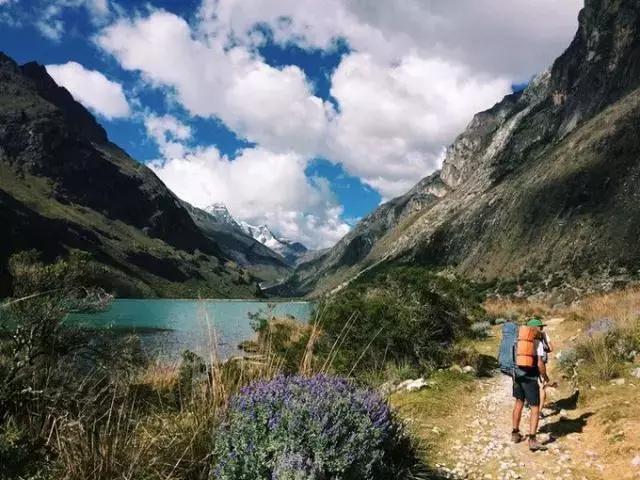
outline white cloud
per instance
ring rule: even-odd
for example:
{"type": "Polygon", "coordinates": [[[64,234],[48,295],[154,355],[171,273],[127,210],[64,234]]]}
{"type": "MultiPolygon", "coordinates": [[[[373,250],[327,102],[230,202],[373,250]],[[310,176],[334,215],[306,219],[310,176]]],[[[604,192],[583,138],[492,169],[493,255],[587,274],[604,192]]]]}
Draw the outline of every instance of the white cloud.
{"type": "Polygon", "coordinates": [[[256,148],[243,151],[239,158],[231,162],[210,148],[189,148],[164,121],[146,128],[157,139],[166,162],[154,167],[176,192],[202,206],[218,199],[227,203],[237,215],[250,221],[275,223],[282,233],[309,242],[314,230],[327,239],[347,227],[336,215],[339,210],[322,180],[315,182],[304,177],[305,165],[311,156],[322,155],[337,163],[388,198],[402,193],[441,165],[443,148],[463,129],[475,112],[489,107],[510,91],[511,84],[524,81],[547,66],[568,45],[577,25],[577,13],[583,0],[460,0],[456,1],[402,0],[393,2],[348,0],[204,0],[192,24],[172,13],[149,9],[144,16],[122,18],[99,33],[96,42],[116,58],[124,69],[139,71],[148,84],[164,89],[192,115],[218,118],[239,135],[257,144],[256,148]],[[331,77],[331,92],[339,105],[338,111],[315,96],[302,70],[296,66],[272,68],[256,52],[266,37],[255,26],[269,26],[277,43],[330,50],[338,39],[345,39],[351,49],[331,77]],[[261,182],[250,172],[259,172],[261,182]]]}
{"type": "Polygon", "coordinates": [[[201,208],[217,201],[224,202],[235,217],[254,224],[266,224],[286,237],[301,241],[311,248],[319,248],[331,245],[349,231],[349,226],[341,220],[342,207],[337,204],[325,179],[308,179],[305,174],[306,160],[295,153],[276,153],[260,148],[247,149],[241,152],[237,158],[231,160],[221,155],[215,147],[190,149],[183,158],[175,158],[155,161],[150,164],[155,173],[180,197],[201,208]]]}
{"type": "Polygon", "coordinates": [[[253,33],[256,25],[270,25],[275,41],[282,44],[292,43],[311,48],[330,49],[337,38],[345,38],[353,51],[344,57],[332,80],[332,93],[339,103],[340,113],[332,117],[322,153],[371,185],[386,198],[403,193],[420,179],[439,167],[442,149],[461,132],[474,113],[490,107],[510,91],[511,84],[525,81],[544,68],[568,45],[577,25],[577,14],[583,0],[539,0],[534,4],[528,0],[460,0],[455,2],[418,0],[405,0],[394,2],[372,2],[364,0],[326,0],[322,2],[290,0],[202,0],[199,31],[208,38],[231,38],[250,49],[265,40],[253,33]]]}
{"type": "Polygon", "coordinates": [[[130,109],[121,84],[107,79],[101,72],[86,69],[81,65],[75,62],[69,62],[65,64],[46,66],[47,71],[56,82],[69,90],[76,100],[107,119],[130,116],[130,109]]]}
{"type": "Polygon", "coordinates": [[[109,0],[36,0],[29,5],[30,8],[25,8],[23,1],[21,6],[17,0],[0,0],[0,5],[5,4],[18,7],[12,9],[11,18],[19,22],[33,23],[43,36],[53,41],[57,41],[61,40],[66,31],[66,24],[63,19],[63,15],[66,10],[82,8],[87,12],[90,20],[94,25],[99,26],[104,25],[109,18],[111,13],[109,0]]]}
{"type": "Polygon", "coordinates": [[[408,54],[397,64],[392,66],[377,62],[371,55],[354,53],[346,57],[333,75],[331,92],[340,105],[340,114],[332,124],[328,157],[341,162],[349,173],[358,176],[388,198],[404,193],[419,179],[438,168],[442,147],[458,134],[474,113],[489,107],[499,98],[510,92],[510,81],[505,78],[496,78],[474,73],[464,66],[438,59],[426,59],[408,54]]]}
{"type": "Polygon", "coordinates": [[[164,158],[172,159],[185,156],[186,152],[183,142],[191,138],[192,132],[190,127],[171,115],[157,116],[153,114],[149,114],[144,117],[145,127],[148,135],[153,138],[158,145],[164,158]]]}
{"type": "Polygon", "coordinates": [[[179,102],[191,113],[203,117],[216,116],[241,136],[276,151],[315,152],[324,132],[328,107],[310,92],[304,73],[296,65],[276,70],[242,47],[227,49],[220,39],[196,39],[186,21],[176,15],[162,11],[155,11],[147,17],[132,21],[121,20],[102,31],[97,40],[101,47],[115,56],[125,69],[140,71],[152,85],[172,88],[179,102]]]}
{"type": "Polygon", "coordinates": [[[249,34],[256,24],[268,24],[273,30],[275,40],[281,43],[295,42],[300,45],[323,49],[330,48],[336,38],[345,38],[354,50],[371,54],[378,60],[397,61],[407,53],[421,56],[446,58],[466,65],[477,71],[510,76],[517,80],[525,80],[546,67],[568,44],[577,27],[577,14],[585,0],[460,0],[453,1],[409,0],[390,1],[348,0],[222,0],[203,0],[200,10],[200,29],[210,34],[225,35],[232,33],[234,38],[250,43],[258,38],[249,34]]]}

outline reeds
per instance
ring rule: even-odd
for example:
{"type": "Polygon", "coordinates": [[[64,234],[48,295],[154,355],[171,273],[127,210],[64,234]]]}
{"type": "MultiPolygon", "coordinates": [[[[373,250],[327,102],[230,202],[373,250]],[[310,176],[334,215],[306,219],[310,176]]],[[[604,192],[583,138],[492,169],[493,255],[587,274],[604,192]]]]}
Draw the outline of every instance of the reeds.
{"type": "MultiPolygon", "coordinates": [[[[285,370],[283,354],[301,341],[304,345],[295,352],[296,374],[311,376],[319,372],[314,350],[321,333],[319,320],[307,325],[288,319],[274,319],[259,336],[260,355],[220,360],[218,349],[218,337],[214,321],[203,307],[198,315],[207,333],[206,361],[198,363],[197,357],[185,356],[182,362],[153,361],[148,366],[133,373],[115,374],[103,389],[86,396],[76,413],[57,412],[46,440],[48,448],[55,452],[55,460],[51,467],[51,477],[68,480],[103,479],[208,479],[213,462],[210,457],[215,432],[223,418],[231,397],[250,382],[273,378],[285,370]],[[104,404],[105,408],[96,408],[96,404],[104,404]]],[[[321,365],[323,370],[329,369],[329,363],[321,365]]]]}

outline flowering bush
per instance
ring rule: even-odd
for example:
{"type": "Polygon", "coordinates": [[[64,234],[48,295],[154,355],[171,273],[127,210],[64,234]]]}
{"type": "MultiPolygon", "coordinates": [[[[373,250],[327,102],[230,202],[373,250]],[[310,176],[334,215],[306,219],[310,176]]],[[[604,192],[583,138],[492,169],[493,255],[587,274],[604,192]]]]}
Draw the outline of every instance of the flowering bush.
{"type": "Polygon", "coordinates": [[[213,473],[216,480],[260,479],[277,480],[372,479],[402,478],[403,471],[413,466],[412,450],[400,427],[394,420],[386,403],[374,392],[355,387],[350,381],[341,378],[318,375],[311,378],[282,376],[270,381],[257,382],[246,388],[232,400],[227,421],[217,433],[214,450],[217,465],[213,473]]]}

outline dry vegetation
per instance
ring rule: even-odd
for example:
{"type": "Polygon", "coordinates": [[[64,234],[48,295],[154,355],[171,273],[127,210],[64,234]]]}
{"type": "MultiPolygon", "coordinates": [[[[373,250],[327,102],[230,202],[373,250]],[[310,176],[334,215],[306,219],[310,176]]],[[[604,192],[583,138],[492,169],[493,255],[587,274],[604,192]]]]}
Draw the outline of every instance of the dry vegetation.
{"type": "Polygon", "coordinates": [[[532,315],[539,315],[546,319],[561,318],[574,322],[576,334],[572,346],[564,350],[559,359],[561,365],[567,374],[577,382],[591,385],[608,381],[622,375],[632,362],[637,359],[640,349],[640,288],[635,286],[621,290],[589,295],[567,306],[554,307],[542,301],[529,301],[516,299],[496,298],[488,299],[485,303],[485,308],[489,314],[495,318],[506,318],[516,320],[523,320],[532,315]]]}

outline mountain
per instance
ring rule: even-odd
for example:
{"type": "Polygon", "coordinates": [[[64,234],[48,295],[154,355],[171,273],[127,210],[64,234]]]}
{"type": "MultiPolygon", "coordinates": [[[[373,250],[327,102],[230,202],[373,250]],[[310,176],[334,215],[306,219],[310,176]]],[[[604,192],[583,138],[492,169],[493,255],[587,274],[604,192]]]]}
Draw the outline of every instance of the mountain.
{"type": "Polygon", "coordinates": [[[134,160],[108,139],[105,131],[90,113],[48,75],[44,67],[35,63],[19,66],[9,57],[0,52],[0,223],[3,227],[0,245],[0,296],[10,293],[10,281],[6,266],[10,254],[29,249],[37,249],[47,261],[64,255],[71,249],[87,250],[105,269],[103,285],[122,296],[187,296],[246,297],[256,294],[256,285],[251,273],[229,261],[223,248],[200,229],[180,202],[148,168],[134,160]]]}
{"type": "Polygon", "coordinates": [[[223,203],[215,203],[205,208],[204,211],[210,215],[217,223],[225,224],[236,228],[240,228],[240,226],[230,213],[227,208],[223,203]]]}
{"type": "Polygon", "coordinates": [[[197,226],[213,241],[219,246],[225,256],[250,272],[261,281],[269,284],[281,281],[291,273],[292,269],[282,256],[261,243],[243,230],[231,215],[224,204],[218,203],[202,209],[193,206],[183,200],[182,205],[189,213],[197,226]]]}
{"type": "Polygon", "coordinates": [[[266,225],[254,226],[244,222],[240,222],[240,226],[243,231],[284,258],[288,265],[294,266],[307,254],[308,250],[303,244],[276,236],[271,231],[266,225]]]}
{"type": "MultiPolygon", "coordinates": [[[[309,251],[305,246],[300,243],[276,236],[266,225],[254,226],[246,222],[236,220],[231,214],[224,203],[219,202],[208,206],[201,210],[187,204],[192,215],[197,224],[202,227],[202,213],[209,214],[205,222],[209,225],[205,230],[213,228],[217,230],[223,229],[227,232],[233,232],[235,237],[241,244],[245,244],[249,238],[264,246],[260,253],[261,257],[266,253],[267,257],[276,257],[281,265],[284,261],[284,271],[280,266],[274,271],[274,275],[267,274],[265,280],[271,281],[284,279],[287,273],[291,273],[291,268],[307,255],[309,251]],[[192,212],[197,211],[201,212],[194,216],[192,212]]],[[[233,258],[241,264],[249,266],[242,258],[238,258],[229,252],[233,258]]],[[[254,259],[260,266],[262,260],[254,259]]],[[[233,250],[236,246],[230,245],[233,250]]]]}
{"type": "Polygon", "coordinates": [[[441,170],[421,181],[412,191],[379,207],[333,248],[311,261],[301,264],[283,289],[288,293],[319,294],[336,288],[376,265],[403,263],[450,268],[474,280],[485,281],[528,278],[547,283],[552,277],[585,279],[640,272],[640,195],[640,88],[640,3],[635,0],[586,0],[575,39],[549,70],[539,75],[524,91],[507,96],[492,108],[476,115],[467,128],[448,149],[441,170]]]}

